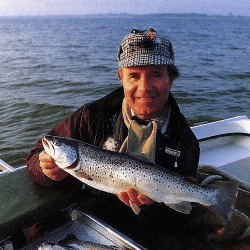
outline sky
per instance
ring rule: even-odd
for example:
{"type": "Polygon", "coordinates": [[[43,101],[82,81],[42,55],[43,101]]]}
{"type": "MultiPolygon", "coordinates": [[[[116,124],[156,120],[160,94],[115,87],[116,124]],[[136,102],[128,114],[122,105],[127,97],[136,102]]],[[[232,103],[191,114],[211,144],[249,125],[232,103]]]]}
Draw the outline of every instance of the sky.
{"type": "Polygon", "coordinates": [[[0,16],[28,16],[61,15],[75,15],[98,14],[118,14],[122,13],[135,14],[144,14],[167,13],[192,13],[214,15],[219,15],[250,16],[250,0],[0,0],[0,16]]]}

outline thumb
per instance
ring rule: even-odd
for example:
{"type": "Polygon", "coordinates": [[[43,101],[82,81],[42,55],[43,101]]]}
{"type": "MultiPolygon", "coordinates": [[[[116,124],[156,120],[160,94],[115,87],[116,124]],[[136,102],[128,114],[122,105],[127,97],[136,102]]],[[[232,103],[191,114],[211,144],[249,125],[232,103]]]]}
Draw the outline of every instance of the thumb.
{"type": "Polygon", "coordinates": [[[43,162],[54,162],[53,158],[44,151],[42,151],[39,155],[39,160],[43,162]]]}

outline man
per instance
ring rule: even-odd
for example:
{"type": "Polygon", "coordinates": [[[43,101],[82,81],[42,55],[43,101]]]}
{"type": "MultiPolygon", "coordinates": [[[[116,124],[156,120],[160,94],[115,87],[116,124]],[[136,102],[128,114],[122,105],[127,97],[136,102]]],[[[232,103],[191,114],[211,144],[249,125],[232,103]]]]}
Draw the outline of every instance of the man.
{"type": "MultiPolygon", "coordinates": [[[[174,54],[171,42],[151,28],[147,31],[132,30],[130,34],[123,39],[118,51],[118,74],[123,86],[99,100],[84,105],[48,133],[52,135],[67,137],[83,141],[106,149],[134,155],[141,158],[145,158],[158,164],[163,167],[188,177],[195,176],[199,159],[199,143],[187,123],[170,91],[174,81],[180,75],[174,64],[174,54]]],[[[68,180],[73,181],[68,174],[56,166],[52,158],[45,153],[40,139],[27,158],[28,173],[39,184],[48,187],[58,185],[64,185],[68,180]]],[[[117,195],[125,203],[129,205],[129,198],[138,205],[154,203],[142,194],[138,194],[128,187],[128,191],[117,195]]],[[[163,203],[158,212],[152,209],[148,209],[153,216],[147,215],[146,223],[152,223],[156,217],[165,212],[166,207],[163,203]]],[[[134,224],[142,230],[146,229],[143,223],[137,221],[139,217],[122,220],[126,216],[122,216],[117,221],[121,220],[125,223],[134,224]]],[[[165,220],[159,219],[157,232],[162,229],[161,222],[165,220]]],[[[148,207],[158,207],[154,204],[148,207]]],[[[103,194],[99,194],[99,199],[103,194]]]]}
{"type": "MultiPolygon", "coordinates": [[[[118,55],[118,75],[124,86],[100,100],[83,106],[53,129],[49,134],[68,137],[83,141],[102,147],[147,158],[166,168],[186,176],[195,176],[199,158],[199,147],[198,142],[180,111],[173,97],[170,92],[173,82],[180,74],[174,64],[174,54],[171,42],[165,38],[158,35],[153,28],[147,31],[132,30],[131,34],[124,38],[119,48],[118,55]],[[109,144],[117,145],[115,147],[109,144]]],[[[50,186],[65,179],[68,174],[55,165],[53,159],[42,150],[41,138],[27,158],[28,171],[35,181],[44,186],[50,186]]]]}

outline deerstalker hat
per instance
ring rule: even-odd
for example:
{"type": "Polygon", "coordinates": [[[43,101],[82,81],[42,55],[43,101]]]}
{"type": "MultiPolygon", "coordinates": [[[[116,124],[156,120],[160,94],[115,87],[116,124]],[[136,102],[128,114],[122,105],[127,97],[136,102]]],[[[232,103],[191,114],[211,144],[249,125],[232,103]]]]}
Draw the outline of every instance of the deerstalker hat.
{"type": "Polygon", "coordinates": [[[132,30],[130,34],[124,38],[119,47],[118,52],[118,66],[121,67],[142,66],[149,65],[163,65],[174,64],[174,55],[172,43],[166,38],[162,36],[159,36],[157,32],[152,28],[148,30],[141,31],[136,29],[132,30]]]}

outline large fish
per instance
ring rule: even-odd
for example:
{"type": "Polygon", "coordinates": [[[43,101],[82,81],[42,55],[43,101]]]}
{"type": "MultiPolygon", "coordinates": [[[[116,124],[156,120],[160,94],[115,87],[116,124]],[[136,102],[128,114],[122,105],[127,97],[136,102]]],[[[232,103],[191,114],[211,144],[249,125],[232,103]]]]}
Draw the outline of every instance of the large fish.
{"type": "MultiPolygon", "coordinates": [[[[66,138],[51,136],[45,136],[43,139],[43,145],[46,153],[50,155],[58,166],[88,185],[97,189],[110,193],[118,194],[126,191],[128,187],[132,188],[137,192],[145,195],[156,202],[163,202],[171,208],[183,213],[188,214],[192,210],[191,202],[197,203],[201,204],[218,213],[226,224],[231,220],[239,186],[238,183],[233,181],[214,184],[210,186],[202,186],[189,181],[183,176],[177,174],[151,162],[144,161],[128,155],[110,151],[82,142],[75,140],[66,138]]],[[[140,208],[130,200],[130,204],[135,213],[139,214],[140,208]]]]}

